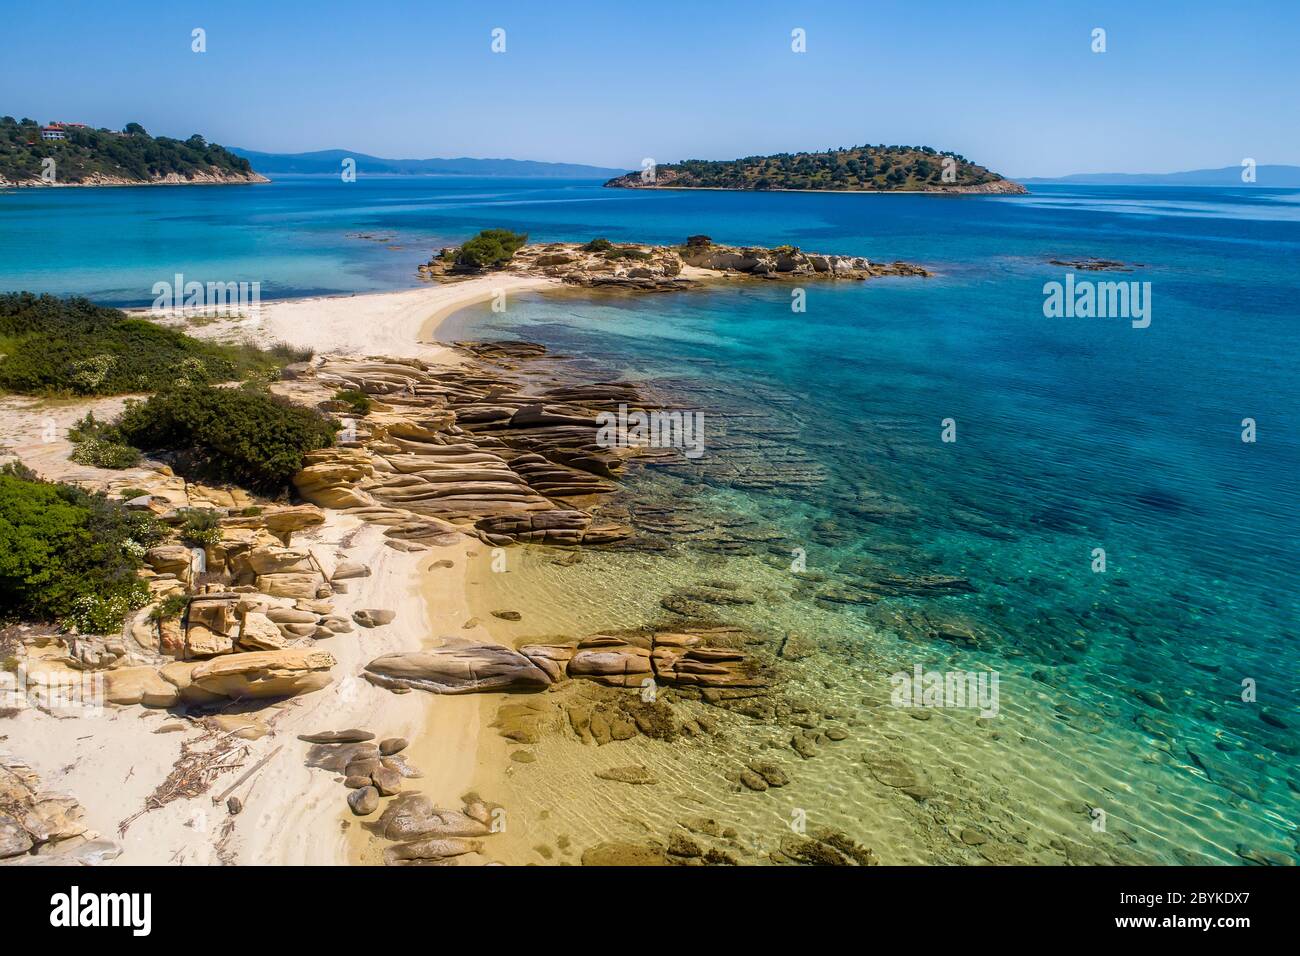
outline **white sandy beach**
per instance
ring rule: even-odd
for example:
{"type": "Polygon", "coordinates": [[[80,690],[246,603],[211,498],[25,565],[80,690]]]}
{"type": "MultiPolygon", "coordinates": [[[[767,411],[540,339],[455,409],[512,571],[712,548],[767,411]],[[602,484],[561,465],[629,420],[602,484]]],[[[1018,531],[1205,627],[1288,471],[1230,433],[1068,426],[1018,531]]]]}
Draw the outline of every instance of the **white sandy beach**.
{"type": "MultiPolygon", "coordinates": [[[[381,529],[339,512],[328,511],[325,525],[295,534],[294,546],[310,546],[321,567],[332,568],[346,536],[346,557],[371,567],[371,576],[349,581],[349,590],[333,598],[337,613],[347,616],[359,608],[391,609],[397,617],[387,626],[338,635],[319,645],[337,658],[330,687],[259,711],[272,732],[249,742],[235,769],[218,775],[202,797],[173,800],[134,819],[123,834],[119,825],[138,811],[171,771],[185,744],[205,734],[197,724],[156,709],[106,706],[98,715],[56,716],[31,707],[7,721],[1,742],[31,764],[47,789],[71,792],[85,808],[85,825],[122,845],[119,865],[232,863],[334,865],[365,860],[367,846],[335,774],[304,764],[309,746],[296,735],[354,727],[411,740],[407,760],[425,775],[418,785],[436,800],[452,806],[471,785],[479,760],[480,702],[478,697],[448,698],[418,693],[394,694],[359,677],[366,663],[384,653],[417,649],[448,636],[489,637],[482,625],[465,626],[471,615],[465,584],[470,556],[483,546],[475,539],[411,554],[385,547],[381,529]],[[267,762],[229,793],[244,802],[242,812],[231,817],[221,796],[265,757],[267,762]],[[451,560],[452,566],[428,570],[440,560],[451,560]]],[[[188,331],[208,338],[238,332],[260,343],[285,342],[327,353],[451,360],[450,350],[431,341],[439,322],[459,308],[494,297],[559,285],[546,278],[498,276],[399,292],[266,303],[255,317],[196,326],[188,331]]],[[[92,407],[99,417],[112,418],[124,399],[70,402],[9,398],[0,403],[6,423],[0,441],[45,477],[104,485],[129,483],[133,472],[108,472],[69,462],[65,428],[92,407]]]]}
{"type": "Polygon", "coordinates": [[[318,354],[338,354],[353,357],[380,356],[433,360],[448,356],[448,350],[433,341],[437,327],[450,313],[504,294],[507,302],[513,294],[561,286],[559,280],[539,276],[493,275],[447,284],[437,284],[403,291],[308,298],[262,302],[255,314],[234,320],[223,320],[185,327],[188,334],[211,338],[242,337],[264,346],[280,342],[314,350],[318,354]]]}

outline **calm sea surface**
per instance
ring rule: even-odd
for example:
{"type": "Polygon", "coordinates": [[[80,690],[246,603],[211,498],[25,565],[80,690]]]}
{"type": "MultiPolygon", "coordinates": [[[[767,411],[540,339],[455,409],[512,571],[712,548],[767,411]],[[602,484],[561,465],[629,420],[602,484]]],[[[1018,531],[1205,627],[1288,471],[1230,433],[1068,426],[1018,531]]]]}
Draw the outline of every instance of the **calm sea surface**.
{"type": "MultiPolygon", "coordinates": [[[[637,491],[685,510],[694,530],[658,528],[667,549],[622,577],[630,597],[670,590],[685,564],[767,595],[745,622],[807,635],[824,656],[824,683],[847,709],[889,694],[888,673],[914,667],[998,672],[1005,732],[963,723],[946,746],[929,721],[909,721],[881,745],[926,752],[979,825],[1004,837],[1007,861],[1236,861],[1265,852],[1295,859],[1300,808],[1300,636],[1297,632],[1300,522],[1300,190],[1042,186],[1026,197],[931,197],[614,191],[587,182],[364,177],[355,184],[301,177],[256,187],[29,190],[0,194],[0,288],[83,294],[112,305],[146,305],[158,280],[261,281],[264,299],[417,286],[414,267],[436,249],[489,226],[527,231],[532,239],[679,242],[686,236],[921,262],[935,277],[806,286],[806,312],[792,312],[790,285],[775,283],[638,298],[525,297],[504,313],[462,312],[448,334],[529,338],[588,363],[595,374],[650,380],[675,403],[704,413],[706,455],[697,463],[634,476],[637,491]],[[1043,286],[1067,273],[1047,260],[1086,256],[1123,260],[1134,272],[1078,274],[1077,279],[1150,283],[1150,327],[1120,319],[1044,317],[1043,286]],[[865,605],[836,598],[888,575],[964,577],[973,591],[895,597],[865,605]],[[1243,419],[1253,419],[1257,440],[1243,442],[1243,419]],[[792,555],[804,555],[807,573],[790,571],[792,555]],[[948,419],[957,440],[941,440],[948,419]]],[[[842,823],[888,844],[869,779],[848,784],[824,771],[842,823]]],[[[918,836],[886,862],[961,860],[918,836]]],[[[900,797],[913,834],[923,833],[910,797],[900,797]]],[[[656,518],[632,515],[653,536],[656,518]]]]}

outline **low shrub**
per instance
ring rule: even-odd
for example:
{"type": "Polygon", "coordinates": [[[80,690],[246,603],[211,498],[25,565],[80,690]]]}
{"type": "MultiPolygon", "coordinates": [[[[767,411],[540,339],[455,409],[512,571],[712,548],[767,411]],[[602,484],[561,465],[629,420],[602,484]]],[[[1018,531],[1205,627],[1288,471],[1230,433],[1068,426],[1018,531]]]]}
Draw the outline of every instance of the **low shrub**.
{"type": "Polygon", "coordinates": [[[189,596],[182,592],[176,592],[166,597],[152,608],[149,615],[150,619],[156,622],[163,620],[181,617],[187,609],[190,601],[189,596]]]}
{"type": "Polygon", "coordinates": [[[70,455],[72,460],[81,464],[107,469],[120,470],[133,467],[139,463],[140,457],[139,450],[128,445],[107,441],[97,438],[90,438],[79,443],[70,455]]]}
{"type": "Polygon", "coordinates": [[[617,247],[603,252],[603,258],[609,261],[627,260],[646,261],[652,259],[652,254],[643,250],[633,247],[617,247]]]}
{"type": "Polygon", "coordinates": [[[22,466],[10,465],[0,469],[0,617],[9,619],[57,622],[94,632],[112,632],[119,628],[127,613],[147,600],[147,588],[138,576],[144,550],[165,538],[166,530],[148,513],[132,512],[101,494],[95,496],[73,486],[42,481],[22,466]]]}
{"type": "Polygon", "coordinates": [[[603,252],[613,248],[613,243],[609,240],[605,238],[593,238],[592,240],[580,247],[582,251],[589,252],[603,252]]]}
{"type": "Polygon", "coordinates": [[[304,453],[330,445],[337,425],[317,412],[253,388],[188,387],[163,391],[143,402],[130,402],[112,430],[116,440],[148,451],[176,452],[175,469],[189,477],[232,482],[251,490],[275,494],[286,489],[292,476],[303,467],[304,453]]]}
{"type": "Polygon", "coordinates": [[[116,440],[109,424],[97,420],[91,411],[68,430],[69,440],[76,446],[70,456],[73,461],[90,466],[118,470],[136,466],[140,458],[139,450],[116,440]]]}
{"type": "Polygon", "coordinates": [[[462,268],[479,269],[500,267],[510,260],[513,256],[527,241],[527,233],[516,233],[503,229],[484,230],[461,246],[456,255],[456,264],[462,268]]]}
{"type": "Polygon", "coordinates": [[[282,349],[262,350],[249,344],[230,345],[198,340],[172,329],[76,298],[65,299],[29,293],[0,293],[0,340],[5,354],[0,359],[0,389],[26,394],[107,395],[151,391],[183,384],[198,385],[252,377],[270,378],[282,365],[299,360],[282,349]]]}
{"type": "Polygon", "coordinates": [[[220,517],[214,510],[198,508],[188,508],[178,511],[182,521],[177,529],[182,540],[188,544],[196,546],[204,546],[218,544],[221,538],[220,525],[220,517]]]}
{"type": "Polygon", "coordinates": [[[350,411],[357,416],[365,416],[373,409],[373,401],[367,394],[355,389],[341,389],[333,397],[334,401],[342,402],[348,405],[350,411]]]}

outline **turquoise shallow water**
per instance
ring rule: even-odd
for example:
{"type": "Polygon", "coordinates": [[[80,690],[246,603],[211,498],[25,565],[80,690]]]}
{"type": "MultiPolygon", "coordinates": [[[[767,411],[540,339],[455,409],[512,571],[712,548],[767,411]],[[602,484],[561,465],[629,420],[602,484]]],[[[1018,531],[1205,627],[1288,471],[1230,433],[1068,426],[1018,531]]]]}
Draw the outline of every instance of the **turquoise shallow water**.
{"type": "MultiPolygon", "coordinates": [[[[807,312],[792,313],[789,285],[773,283],[641,298],[518,298],[504,315],[470,309],[443,334],[530,338],[578,359],[596,376],[650,379],[665,397],[704,414],[707,454],[701,463],[635,475],[633,491],[676,502],[701,526],[741,528],[751,544],[720,549],[716,538],[643,525],[666,539],[676,560],[699,560],[715,576],[788,581],[789,553],[801,547],[817,580],[792,581],[782,602],[748,612],[753,623],[806,631],[861,682],[863,695],[881,667],[997,668],[1004,676],[1002,707],[1017,729],[962,774],[991,782],[981,806],[1053,799],[1110,808],[1144,860],[1240,862],[1240,847],[1296,857],[1300,791],[1300,645],[1297,641],[1298,332],[1300,279],[1300,191],[1041,186],[1028,198],[642,193],[602,190],[593,184],[455,180],[364,180],[352,185],[302,178],[265,187],[31,191],[0,196],[0,287],[81,293],[118,304],[147,303],[151,284],[179,271],[199,280],[262,280],[265,298],[415,285],[414,266],[434,248],[491,225],[527,230],[534,239],[678,241],[687,234],[923,263],[936,277],[807,286],[807,312]],[[1042,286],[1065,275],[1049,258],[1099,256],[1143,265],[1134,272],[1091,277],[1151,282],[1151,327],[1135,330],[1126,319],[1045,319],[1042,286]],[[844,605],[824,596],[886,573],[958,575],[974,592],[844,605]],[[1257,420],[1258,441],[1241,442],[1242,418],[1257,420]],[[1093,548],[1106,549],[1107,572],[1092,571],[1093,548]],[[941,442],[942,420],[956,422],[957,441],[941,442]],[[1242,702],[1242,681],[1254,682],[1258,700],[1242,702]]],[[[670,588],[672,574],[650,561],[628,589],[670,588]]],[[[831,778],[824,789],[850,807],[860,798],[831,778]]],[[[1039,821],[1045,833],[1067,825],[1071,811],[1039,821]]]]}
{"type": "MultiPolygon", "coordinates": [[[[829,607],[813,586],[760,616],[779,628],[858,639],[892,667],[995,668],[1003,674],[1003,705],[1044,748],[1023,770],[1051,792],[1077,794],[1132,826],[1139,857],[1167,862],[1240,861],[1242,851],[1261,847],[1295,858],[1297,777],[1296,510],[1296,378],[1297,224],[1243,200],[1241,219],[1226,217],[1235,197],[1197,192],[1184,201],[1192,212],[1212,204],[1214,216],[1192,216],[1168,193],[1117,213],[1093,196],[1062,193],[1052,199],[1048,239],[1033,236],[1046,201],[945,203],[891,210],[902,256],[936,268],[935,279],[808,286],[807,313],[791,313],[789,286],[775,283],[651,298],[529,299],[502,316],[482,309],[463,315],[445,335],[522,336],[565,354],[592,357],[592,373],[654,380],[674,402],[702,412],[715,429],[706,460],[645,479],[678,503],[780,532],[776,541],[740,548],[709,564],[709,574],[755,580],[744,559],[758,555],[779,568],[798,547],[830,585],[850,588],[879,570],[961,575],[976,587],[973,594],[829,607]],[[1152,282],[1152,324],[1141,330],[1122,320],[1043,318],[1042,286],[1065,271],[1043,260],[1059,255],[1104,255],[1145,265],[1134,273],[1101,276],[1152,282]],[[1259,441],[1241,441],[1241,421],[1256,418],[1259,441]],[[941,421],[956,421],[957,442],[941,442],[941,421]],[[1107,571],[1093,572],[1093,548],[1105,548],[1107,571]],[[933,216],[944,235],[915,237],[933,216]],[[923,645],[889,652],[891,636],[923,645]],[[1252,681],[1258,699],[1242,702],[1243,681],[1252,681]],[[976,640],[934,637],[955,630],[976,640]]],[[[870,252],[878,240],[828,236],[802,241],[804,247],[870,252]]],[[[673,575],[646,570],[666,590],[673,575]]],[[[677,550],[717,551],[685,540],[677,550]]]]}

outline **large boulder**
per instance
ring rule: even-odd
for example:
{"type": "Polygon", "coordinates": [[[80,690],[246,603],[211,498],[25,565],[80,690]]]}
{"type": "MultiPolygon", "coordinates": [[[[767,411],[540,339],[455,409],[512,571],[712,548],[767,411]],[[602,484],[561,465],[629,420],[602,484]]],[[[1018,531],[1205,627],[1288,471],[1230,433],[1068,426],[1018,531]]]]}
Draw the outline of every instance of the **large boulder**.
{"type": "Polygon", "coordinates": [[[168,656],[177,658],[183,656],[185,647],[185,630],[180,619],[174,617],[165,618],[159,622],[159,653],[168,656]]]}
{"type": "Polygon", "coordinates": [[[321,591],[329,592],[323,576],[318,572],[292,572],[261,574],[256,578],[256,586],[262,593],[272,596],[312,599],[322,596],[321,591]]]}
{"type": "Polygon", "coordinates": [[[314,573],[318,571],[308,551],[279,547],[259,547],[249,551],[245,557],[254,574],[263,575],[286,573],[314,573]]]}
{"type": "Polygon", "coordinates": [[[653,674],[650,650],[634,646],[612,637],[598,636],[582,641],[567,664],[567,676],[587,678],[612,686],[636,687],[653,674]]]}
{"type": "Polygon", "coordinates": [[[308,465],[291,479],[302,498],[321,507],[338,508],[363,507],[374,503],[368,494],[354,489],[354,485],[373,474],[374,469],[367,455],[346,449],[324,449],[307,454],[308,465]]]}
{"type": "Polygon", "coordinates": [[[263,516],[266,528],[276,534],[287,535],[306,528],[324,524],[324,515],[320,508],[309,504],[294,506],[287,506],[264,512],[263,516]]]}
{"type": "Polygon", "coordinates": [[[95,865],[110,861],[120,853],[120,846],[99,838],[81,822],[84,810],[71,795],[41,790],[39,778],[28,764],[7,751],[0,750],[0,865],[95,865]]]}
{"type": "Polygon", "coordinates": [[[205,658],[232,652],[234,645],[234,636],[215,631],[204,625],[195,623],[189,625],[186,631],[185,642],[185,655],[190,658],[205,658]]]}
{"type": "Polygon", "coordinates": [[[487,836],[490,828],[483,822],[475,819],[460,811],[435,808],[429,798],[421,794],[409,793],[397,797],[389,805],[379,819],[378,831],[389,840],[400,841],[427,838],[468,837],[487,836]]]}
{"type": "Polygon", "coordinates": [[[264,614],[256,611],[249,611],[244,617],[240,630],[238,642],[241,648],[249,650],[275,650],[287,646],[287,641],[278,626],[264,614]]]}
{"type": "Polygon", "coordinates": [[[558,681],[564,676],[564,669],[574,654],[575,648],[571,645],[547,645],[538,644],[521,646],[518,650],[537,666],[546,672],[553,682],[558,681]]]}
{"type": "Polygon", "coordinates": [[[226,597],[213,600],[196,597],[190,602],[186,615],[186,621],[190,626],[201,625],[218,634],[230,634],[237,628],[236,599],[226,597]]]}
{"type": "Polygon", "coordinates": [[[395,619],[396,613],[389,609],[357,609],[352,616],[354,621],[363,627],[372,628],[389,624],[395,619]]]}
{"type": "Polygon", "coordinates": [[[106,672],[104,676],[104,687],[105,699],[110,703],[121,705],[140,705],[163,708],[172,706],[179,701],[179,689],[161,677],[156,667],[148,666],[118,668],[106,672]]]}
{"type": "Polygon", "coordinates": [[[330,670],[336,662],[329,652],[304,648],[285,648],[278,650],[229,654],[203,662],[166,665],[160,672],[163,678],[177,687],[183,700],[192,703],[208,703],[223,699],[286,697],[320,690],[331,682],[330,670]]]}
{"type": "Polygon", "coordinates": [[[451,639],[441,647],[426,651],[387,654],[373,660],[366,667],[366,676],[372,683],[389,688],[417,689],[440,694],[459,694],[486,691],[534,691],[544,689],[552,683],[550,676],[522,654],[505,646],[462,639],[451,639]]]}
{"type": "Polygon", "coordinates": [[[174,574],[176,578],[186,583],[190,582],[193,553],[189,548],[175,544],[166,544],[149,549],[144,556],[145,563],[158,574],[174,574]]]}

